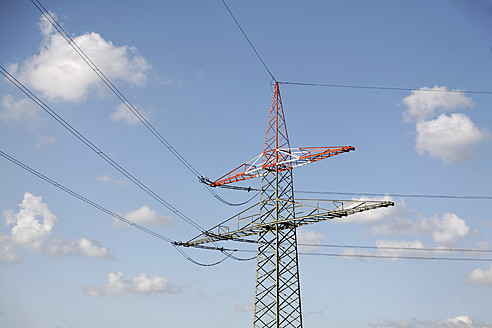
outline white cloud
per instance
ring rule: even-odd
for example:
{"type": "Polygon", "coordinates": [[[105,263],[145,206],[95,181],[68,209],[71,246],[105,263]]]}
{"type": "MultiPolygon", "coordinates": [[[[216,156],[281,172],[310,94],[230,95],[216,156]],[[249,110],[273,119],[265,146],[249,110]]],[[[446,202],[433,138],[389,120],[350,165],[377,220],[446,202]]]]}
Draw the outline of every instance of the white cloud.
{"type": "Polygon", "coordinates": [[[297,242],[299,246],[299,251],[304,252],[312,252],[316,250],[316,245],[320,245],[322,241],[323,241],[325,237],[324,236],[313,231],[307,231],[302,229],[298,229],[300,230],[297,230],[297,242]],[[310,244],[308,245],[301,245],[303,244],[310,244]]]}
{"type": "Polygon", "coordinates": [[[391,217],[383,222],[377,224],[370,228],[369,232],[376,235],[416,235],[424,233],[431,233],[432,239],[435,244],[439,246],[447,246],[456,244],[463,240],[466,235],[470,233],[470,229],[467,225],[465,220],[452,213],[445,213],[440,218],[436,216],[429,218],[423,218],[419,213],[417,217],[391,217]]]}
{"type": "Polygon", "coordinates": [[[98,176],[96,179],[101,182],[115,184],[122,186],[126,186],[126,182],[121,180],[116,180],[106,175],[102,175],[104,176],[98,176]]]}
{"type": "Polygon", "coordinates": [[[482,325],[474,322],[469,316],[464,315],[460,315],[452,318],[448,318],[443,320],[438,321],[435,323],[435,327],[442,328],[453,328],[482,327],[482,325]]]}
{"type": "MultiPolygon", "coordinates": [[[[137,124],[141,122],[140,121],[134,113],[128,108],[126,103],[121,103],[123,104],[118,105],[116,109],[110,116],[112,120],[117,121],[123,121],[132,126],[137,124]]],[[[137,110],[147,121],[149,114],[148,112],[144,112],[138,109],[137,110]]]]}
{"type": "MultiPolygon", "coordinates": [[[[403,199],[399,199],[401,200],[396,201],[394,206],[367,211],[354,214],[340,220],[336,220],[333,222],[342,223],[352,223],[369,224],[373,224],[382,220],[386,217],[396,217],[402,215],[406,216],[408,211],[407,207],[403,199]]],[[[352,199],[355,201],[394,201],[390,196],[385,196],[383,197],[372,198],[368,197],[362,197],[358,199],[352,199]]]]}
{"type": "Polygon", "coordinates": [[[488,270],[476,269],[471,272],[468,276],[466,280],[469,283],[477,283],[490,287],[492,287],[492,264],[491,264],[489,269],[488,270]]]}
{"type": "Polygon", "coordinates": [[[432,235],[432,238],[435,243],[440,246],[446,246],[456,244],[460,242],[470,231],[470,229],[467,225],[465,220],[452,213],[444,213],[441,219],[435,217],[430,219],[434,227],[434,231],[432,235]]]}
{"type": "Polygon", "coordinates": [[[474,152],[474,148],[475,144],[488,138],[491,135],[487,129],[479,128],[464,114],[457,113],[449,116],[442,113],[437,119],[427,121],[417,122],[416,129],[417,134],[416,139],[415,148],[419,154],[429,153],[433,157],[439,158],[445,163],[450,163],[471,157],[474,152]]]}
{"type": "Polygon", "coordinates": [[[237,312],[252,312],[254,309],[254,305],[250,302],[244,302],[246,303],[238,304],[234,304],[234,311],[237,312]]]}
{"type": "MultiPolygon", "coordinates": [[[[17,64],[11,65],[9,69],[13,75],[17,75],[18,79],[28,86],[40,92],[51,100],[82,101],[88,94],[91,89],[102,85],[99,78],[93,71],[42,15],[39,25],[43,39],[38,53],[25,60],[21,65],[17,64]]],[[[93,32],[74,37],[74,41],[111,81],[121,80],[137,86],[143,86],[147,79],[146,72],[151,67],[143,57],[138,55],[136,48],[125,46],[118,47],[103,39],[98,33],[93,32]]]]}
{"type": "Polygon", "coordinates": [[[23,123],[29,127],[33,127],[39,123],[41,119],[38,115],[39,110],[38,110],[36,105],[31,101],[29,99],[25,98],[18,100],[14,99],[14,97],[8,94],[3,96],[1,102],[0,115],[0,119],[8,123],[15,122],[19,122],[23,123]]]}
{"type": "Polygon", "coordinates": [[[403,113],[405,121],[410,122],[416,121],[419,122],[434,117],[436,112],[441,112],[450,111],[458,109],[469,108],[475,106],[471,98],[465,96],[464,93],[459,90],[452,90],[455,92],[445,92],[449,91],[446,86],[434,86],[433,88],[423,87],[418,90],[426,90],[428,91],[412,91],[412,94],[406,97],[402,101],[402,103],[407,106],[407,110],[403,113]],[[442,90],[444,92],[432,91],[427,90],[442,90]]]}
{"type": "Polygon", "coordinates": [[[86,286],[85,289],[86,294],[92,297],[98,297],[106,295],[126,295],[130,294],[151,295],[159,294],[176,293],[181,290],[172,284],[164,277],[155,276],[150,278],[144,273],[134,277],[130,280],[123,280],[123,273],[119,272],[110,272],[107,276],[107,284],[103,286],[86,286]]]}
{"type": "Polygon", "coordinates": [[[98,242],[85,238],[81,238],[74,241],[61,238],[53,238],[51,235],[53,229],[58,220],[57,216],[50,210],[48,204],[42,201],[42,197],[26,192],[22,202],[19,206],[20,210],[16,213],[10,210],[3,213],[6,224],[12,227],[9,235],[0,234],[0,261],[10,263],[20,260],[23,257],[15,251],[24,248],[44,255],[60,257],[77,255],[81,256],[105,258],[110,256],[109,250],[98,242]]]}
{"type": "Polygon", "coordinates": [[[110,256],[108,249],[100,244],[99,242],[87,239],[88,238],[81,238],[75,241],[66,239],[52,239],[47,245],[43,246],[41,252],[46,255],[59,257],[72,256],[83,256],[99,258],[106,258],[110,256]]]}
{"type": "MultiPolygon", "coordinates": [[[[160,215],[153,209],[152,209],[147,205],[142,205],[139,209],[129,212],[124,215],[124,218],[133,222],[141,224],[158,225],[169,225],[175,223],[174,219],[170,216],[166,216],[160,215]]],[[[116,219],[113,221],[116,227],[124,224],[120,221],[116,219]]]]}
{"type": "Polygon", "coordinates": [[[438,158],[447,164],[472,157],[474,153],[474,148],[477,143],[485,140],[490,137],[490,133],[487,129],[479,128],[473,123],[469,117],[461,113],[455,113],[448,116],[442,112],[450,112],[462,109],[470,108],[474,106],[472,99],[465,96],[464,92],[457,90],[451,90],[455,92],[445,92],[450,91],[445,87],[436,86],[433,88],[424,87],[419,90],[442,90],[444,92],[432,91],[413,91],[411,95],[404,98],[401,102],[407,106],[407,110],[402,113],[406,122],[416,122],[416,128],[415,149],[421,155],[427,153],[432,157],[438,158]]]}
{"type": "Polygon", "coordinates": [[[406,328],[420,327],[431,328],[488,328],[492,327],[491,323],[486,323],[473,320],[473,319],[466,315],[459,315],[457,316],[440,320],[419,320],[413,317],[409,319],[397,320],[393,320],[380,317],[376,323],[371,323],[370,326],[373,327],[383,327],[406,328]]]}
{"type": "Polygon", "coordinates": [[[17,244],[29,246],[31,248],[39,248],[44,240],[50,233],[53,227],[58,219],[49,208],[47,204],[43,202],[41,196],[36,196],[26,191],[22,203],[18,205],[20,208],[19,212],[15,214],[11,211],[4,212],[7,225],[13,225],[11,232],[11,239],[17,244]]]}

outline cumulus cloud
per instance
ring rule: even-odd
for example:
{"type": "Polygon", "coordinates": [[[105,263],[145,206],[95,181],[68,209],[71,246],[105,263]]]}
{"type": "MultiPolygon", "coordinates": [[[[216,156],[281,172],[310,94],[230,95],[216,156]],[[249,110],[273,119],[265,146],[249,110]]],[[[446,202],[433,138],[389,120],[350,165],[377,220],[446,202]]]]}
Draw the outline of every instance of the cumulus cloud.
{"type": "Polygon", "coordinates": [[[452,213],[444,213],[441,219],[437,218],[438,217],[431,218],[431,220],[434,230],[432,234],[432,238],[434,242],[438,245],[443,246],[453,245],[458,243],[470,232],[470,228],[467,226],[466,221],[462,219],[456,215],[452,213]]]}
{"type": "Polygon", "coordinates": [[[416,129],[417,134],[416,139],[415,148],[419,154],[429,153],[433,157],[439,158],[445,163],[451,163],[456,161],[472,157],[474,153],[474,147],[477,143],[485,140],[489,138],[490,134],[487,129],[479,128],[473,123],[469,117],[463,114],[457,113],[449,116],[442,113],[437,119],[427,121],[417,122],[416,129]]]}
{"type": "Polygon", "coordinates": [[[45,238],[48,237],[51,231],[58,219],[49,208],[47,204],[43,202],[41,196],[37,197],[26,191],[22,203],[18,205],[20,208],[19,212],[14,214],[13,211],[6,211],[4,214],[7,225],[12,225],[11,236],[12,240],[17,244],[29,246],[31,248],[39,248],[42,244],[45,238]]]}
{"type": "Polygon", "coordinates": [[[469,108],[474,106],[473,100],[470,98],[465,96],[464,93],[457,90],[451,90],[455,92],[446,92],[449,91],[446,86],[434,86],[433,88],[423,87],[418,90],[422,91],[412,91],[411,95],[405,97],[402,101],[403,104],[407,106],[407,109],[403,114],[405,121],[409,122],[426,120],[435,116],[436,112],[444,112],[459,109],[469,108]],[[445,92],[437,92],[440,90],[445,92]]]}
{"type": "Polygon", "coordinates": [[[317,248],[316,245],[320,245],[322,241],[323,241],[325,237],[324,236],[313,231],[307,231],[302,229],[298,229],[300,230],[297,230],[297,242],[299,246],[299,250],[301,251],[310,252],[316,251],[317,248]],[[302,245],[304,244],[309,244],[307,245],[302,245]]]}
{"type": "MultiPolygon", "coordinates": [[[[38,91],[51,100],[80,101],[84,100],[91,90],[101,85],[100,79],[66,41],[52,26],[43,15],[40,20],[39,26],[43,39],[38,53],[25,60],[22,64],[15,63],[9,66],[9,71],[25,84],[38,91]]],[[[142,56],[138,55],[136,48],[127,46],[115,46],[97,33],[93,32],[73,37],[74,42],[84,51],[106,76],[114,82],[120,80],[136,86],[142,86],[146,83],[147,77],[146,73],[151,67],[142,56]]]]}
{"type": "Polygon", "coordinates": [[[47,203],[43,202],[41,196],[36,196],[26,191],[22,202],[19,206],[20,210],[16,213],[10,210],[4,212],[4,218],[7,225],[12,227],[9,235],[0,234],[0,261],[10,263],[18,261],[24,257],[17,252],[21,249],[26,249],[49,256],[63,257],[68,256],[106,257],[109,257],[109,250],[98,242],[84,238],[74,240],[55,238],[51,236],[52,230],[58,221],[57,217],[50,209],[47,203]]]}
{"type": "Polygon", "coordinates": [[[406,328],[420,327],[427,328],[488,328],[492,327],[491,323],[486,323],[473,320],[473,319],[466,315],[459,315],[457,316],[440,320],[419,320],[413,317],[409,319],[397,320],[393,320],[380,317],[376,323],[371,323],[370,326],[373,327],[383,327],[406,328]]]}
{"type": "Polygon", "coordinates": [[[471,272],[467,277],[466,281],[469,283],[476,283],[481,284],[485,286],[492,287],[492,264],[491,264],[489,269],[488,270],[476,269],[471,272]]]}
{"type": "Polygon", "coordinates": [[[108,295],[117,295],[121,296],[130,294],[151,295],[175,293],[180,292],[179,288],[172,284],[164,277],[155,276],[150,278],[145,274],[143,273],[128,280],[123,280],[123,273],[119,272],[110,272],[107,276],[107,284],[103,286],[86,286],[85,289],[86,294],[92,297],[98,297],[108,295]]]}
{"type": "MultiPolygon", "coordinates": [[[[141,224],[156,225],[169,225],[175,223],[174,219],[170,216],[166,216],[158,214],[155,210],[151,208],[147,205],[142,205],[139,209],[129,212],[124,215],[123,214],[124,218],[133,222],[141,224]]],[[[114,226],[120,226],[124,224],[120,221],[116,219],[114,221],[114,226]]]]}
{"type": "Polygon", "coordinates": [[[463,91],[451,90],[456,92],[448,92],[428,91],[435,90],[449,91],[446,87],[435,86],[434,88],[420,88],[427,91],[413,91],[411,95],[404,98],[401,102],[408,108],[403,113],[404,120],[408,122],[415,122],[416,128],[415,149],[421,155],[427,153],[432,157],[441,159],[446,164],[472,157],[474,153],[474,148],[476,144],[489,138],[491,133],[486,129],[477,127],[467,115],[460,113],[455,113],[448,115],[443,112],[450,112],[473,107],[474,104],[471,98],[465,96],[463,91]]]}
{"type": "Polygon", "coordinates": [[[0,111],[0,119],[8,123],[17,122],[22,123],[31,128],[38,124],[41,120],[38,114],[38,110],[35,104],[31,101],[25,98],[17,100],[11,95],[7,94],[2,97],[0,104],[1,104],[0,111]]]}
{"type": "MultiPolygon", "coordinates": [[[[126,103],[123,103],[118,106],[117,107],[115,111],[110,115],[111,119],[115,121],[122,121],[132,126],[137,124],[141,122],[140,121],[138,117],[127,107],[130,106],[126,103]]],[[[138,112],[147,119],[148,119],[149,114],[148,112],[144,112],[138,109],[137,110],[138,112]]]]}

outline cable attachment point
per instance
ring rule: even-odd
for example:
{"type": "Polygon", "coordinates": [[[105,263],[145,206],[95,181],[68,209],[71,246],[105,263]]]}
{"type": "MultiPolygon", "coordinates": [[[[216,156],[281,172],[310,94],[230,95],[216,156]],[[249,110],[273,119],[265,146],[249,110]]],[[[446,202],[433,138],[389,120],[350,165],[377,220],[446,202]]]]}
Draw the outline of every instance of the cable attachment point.
{"type": "Polygon", "coordinates": [[[215,187],[208,177],[206,177],[200,176],[199,179],[200,182],[205,184],[211,186],[215,187]]]}
{"type": "Polygon", "coordinates": [[[188,243],[184,243],[180,241],[174,241],[171,243],[175,246],[178,246],[189,247],[189,244],[188,243]]]}

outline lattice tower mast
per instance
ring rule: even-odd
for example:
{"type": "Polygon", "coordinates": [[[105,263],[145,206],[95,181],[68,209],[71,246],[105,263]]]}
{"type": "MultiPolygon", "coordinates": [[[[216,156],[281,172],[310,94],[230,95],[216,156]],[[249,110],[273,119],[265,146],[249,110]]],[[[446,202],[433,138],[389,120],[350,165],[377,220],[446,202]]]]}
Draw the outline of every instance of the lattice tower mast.
{"type": "Polygon", "coordinates": [[[300,226],[330,219],[339,218],[356,213],[382,207],[394,206],[390,201],[334,201],[304,200],[300,202],[295,201],[294,196],[292,168],[354,150],[353,146],[291,148],[289,141],[278,83],[276,82],[272,103],[263,152],[256,157],[213,182],[208,182],[214,187],[261,176],[261,197],[258,203],[181,245],[194,246],[217,241],[242,239],[247,236],[256,237],[257,247],[257,263],[254,314],[254,328],[302,328],[302,319],[296,229],[300,226]]]}

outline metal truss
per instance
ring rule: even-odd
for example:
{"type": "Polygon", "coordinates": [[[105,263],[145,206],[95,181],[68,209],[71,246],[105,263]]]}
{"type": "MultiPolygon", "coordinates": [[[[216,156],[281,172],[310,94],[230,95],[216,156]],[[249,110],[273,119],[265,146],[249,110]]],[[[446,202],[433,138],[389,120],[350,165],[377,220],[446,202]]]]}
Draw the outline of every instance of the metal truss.
{"type": "Polygon", "coordinates": [[[353,146],[291,148],[289,142],[278,84],[276,82],[263,153],[213,182],[206,180],[213,187],[257,177],[262,177],[261,197],[259,202],[186,242],[181,246],[198,246],[209,243],[230,240],[244,240],[257,243],[257,264],[254,315],[254,328],[302,328],[302,318],[296,229],[300,226],[327,220],[338,219],[357,213],[383,207],[394,206],[392,201],[369,201],[353,200],[349,201],[327,200],[294,200],[292,168],[310,163],[354,150],[353,146]]]}

